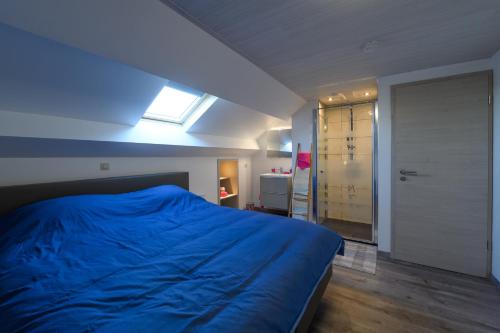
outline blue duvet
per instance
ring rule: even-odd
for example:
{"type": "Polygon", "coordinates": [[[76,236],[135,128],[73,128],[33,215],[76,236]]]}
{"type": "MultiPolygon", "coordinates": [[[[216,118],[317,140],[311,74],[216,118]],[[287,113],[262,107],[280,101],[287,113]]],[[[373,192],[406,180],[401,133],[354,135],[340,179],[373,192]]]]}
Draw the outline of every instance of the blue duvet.
{"type": "Polygon", "coordinates": [[[0,219],[0,331],[69,332],[168,332],[190,331],[213,332],[288,332],[294,328],[310,295],[336,253],[343,248],[343,240],[334,233],[312,224],[282,217],[220,207],[176,186],[161,186],[141,191],[117,195],[87,195],[66,197],[39,202],[23,207],[0,219]]]}

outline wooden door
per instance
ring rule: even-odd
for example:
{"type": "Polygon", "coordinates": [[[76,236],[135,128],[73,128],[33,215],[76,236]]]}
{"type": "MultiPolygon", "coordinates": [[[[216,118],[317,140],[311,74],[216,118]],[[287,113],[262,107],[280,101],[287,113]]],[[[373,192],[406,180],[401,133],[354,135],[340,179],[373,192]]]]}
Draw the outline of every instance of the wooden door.
{"type": "Polygon", "coordinates": [[[491,89],[491,72],[481,72],[460,76],[396,86],[392,90],[393,102],[392,185],[392,257],[398,259],[444,269],[479,276],[488,276],[490,267],[489,243],[491,219],[491,101],[489,97],[491,89]]]}

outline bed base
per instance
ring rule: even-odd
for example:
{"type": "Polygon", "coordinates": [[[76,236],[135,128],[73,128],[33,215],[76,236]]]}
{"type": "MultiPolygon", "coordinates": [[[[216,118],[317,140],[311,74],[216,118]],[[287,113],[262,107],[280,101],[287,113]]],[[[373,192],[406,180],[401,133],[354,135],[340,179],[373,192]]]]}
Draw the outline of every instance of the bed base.
{"type": "Polygon", "coordinates": [[[326,271],[326,272],[314,291],[313,295],[309,301],[303,314],[295,330],[295,333],[306,333],[315,315],[317,309],[325,292],[329,282],[330,282],[332,275],[332,264],[330,264],[326,271]]]}

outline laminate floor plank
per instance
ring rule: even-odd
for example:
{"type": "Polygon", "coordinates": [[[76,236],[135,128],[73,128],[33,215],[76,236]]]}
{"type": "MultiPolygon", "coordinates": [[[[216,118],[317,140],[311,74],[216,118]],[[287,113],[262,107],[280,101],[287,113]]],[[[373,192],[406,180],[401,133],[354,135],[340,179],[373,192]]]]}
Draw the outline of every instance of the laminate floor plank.
{"type": "Polygon", "coordinates": [[[418,265],[394,261],[380,256],[377,260],[377,271],[375,275],[336,266],[333,269],[333,276],[311,325],[310,332],[500,332],[500,294],[494,285],[488,280],[418,265]]]}

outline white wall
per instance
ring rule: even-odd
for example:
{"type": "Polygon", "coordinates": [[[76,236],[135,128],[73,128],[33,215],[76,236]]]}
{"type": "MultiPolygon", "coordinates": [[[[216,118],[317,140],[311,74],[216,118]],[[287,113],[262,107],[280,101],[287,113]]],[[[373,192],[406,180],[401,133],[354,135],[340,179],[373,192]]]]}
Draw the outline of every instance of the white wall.
{"type": "MultiPolygon", "coordinates": [[[[313,110],[318,108],[318,101],[309,101],[298,111],[292,115],[292,164],[293,166],[296,160],[297,150],[297,146],[299,142],[301,145],[301,151],[310,151],[313,140],[313,110]]],[[[313,202],[311,200],[309,209],[312,211],[313,206],[313,202]]]]}
{"type": "Polygon", "coordinates": [[[183,127],[178,125],[142,119],[134,126],[124,125],[52,116],[14,112],[0,110],[0,136],[55,139],[84,140],[111,142],[134,143],[173,145],[196,147],[209,147],[258,150],[257,140],[252,139],[230,138],[213,135],[187,133],[183,127]]]}
{"type": "Polygon", "coordinates": [[[308,101],[303,107],[292,116],[292,145],[293,143],[292,161],[296,161],[295,160],[297,145],[299,142],[301,145],[301,151],[309,151],[312,142],[313,136],[313,110],[319,107],[315,101],[308,101]]]}
{"type": "Polygon", "coordinates": [[[494,82],[493,87],[494,91],[493,102],[494,100],[493,121],[493,219],[492,242],[492,273],[499,282],[500,280],[500,50],[492,59],[491,61],[494,73],[494,82]]]}
{"type": "Polygon", "coordinates": [[[432,68],[378,78],[378,121],[378,185],[379,183],[378,194],[379,211],[378,214],[378,247],[380,251],[390,252],[391,248],[391,140],[391,86],[399,84],[455,75],[491,69],[490,59],[476,61],[463,63],[446,66],[432,68]]]}
{"type": "MultiPolygon", "coordinates": [[[[216,204],[218,192],[217,171],[217,157],[196,157],[180,158],[166,157],[164,158],[0,158],[0,186],[4,186],[59,181],[84,179],[131,175],[166,172],[185,171],[189,172],[190,190],[216,204]],[[99,170],[100,162],[110,162],[110,171],[99,170]]],[[[244,208],[251,195],[251,159],[246,158],[239,158],[240,208],[244,208]]]]}

